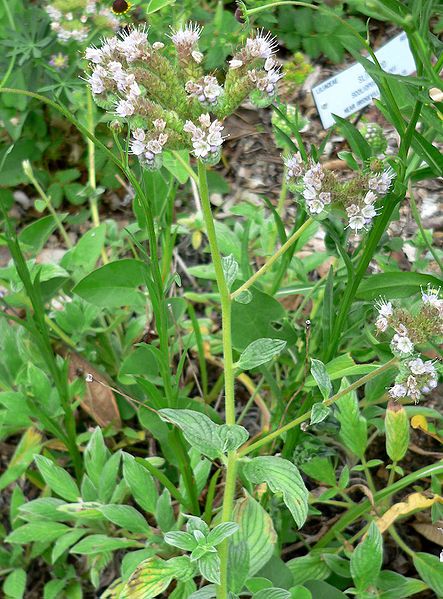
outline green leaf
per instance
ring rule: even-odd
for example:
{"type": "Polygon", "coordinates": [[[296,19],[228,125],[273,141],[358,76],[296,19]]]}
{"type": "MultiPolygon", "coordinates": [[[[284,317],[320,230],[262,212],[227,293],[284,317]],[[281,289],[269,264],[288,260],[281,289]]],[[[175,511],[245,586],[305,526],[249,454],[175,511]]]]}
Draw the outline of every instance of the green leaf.
{"type": "Polygon", "coordinates": [[[67,532],[58,538],[54,544],[52,549],[51,560],[53,564],[55,563],[60,556],[72,546],[79,541],[81,537],[87,534],[87,529],[83,528],[79,528],[75,529],[72,529],[67,532]]]}
{"type": "Polygon", "coordinates": [[[210,582],[217,584],[220,584],[220,558],[217,552],[211,552],[207,553],[200,558],[197,563],[200,571],[203,577],[210,582]]]}
{"type": "Polygon", "coordinates": [[[35,521],[23,525],[17,528],[6,537],[6,542],[10,543],[25,544],[33,542],[45,540],[45,542],[51,542],[70,530],[69,527],[61,523],[45,521],[35,521]]]}
{"type": "Polygon", "coordinates": [[[403,459],[408,449],[409,443],[409,421],[406,411],[402,405],[398,403],[390,402],[387,407],[385,420],[386,442],[386,450],[391,460],[397,462],[403,459]]]}
{"type": "Polygon", "coordinates": [[[317,402],[312,406],[311,410],[311,414],[310,423],[311,425],[319,423],[326,419],[330,412],[330,408],[321,402],[317,402]]]}
{"type": "Polygon", "coordinates": [[[293,559],[287,562],[287,565],[294,577],[294,584],[302,584],[309,580],[325,580],[330,574],[330,570],[328,566],[321,555],[309,554],[304,556],[293,559]]]}
{"type": "Polygon", "coordinates": [[[134,533],[141,533],[150,535],[151,532],[148,524],[142,515],[134,508],[128,505],[107,505],[100,508],[101,513],[109,520],[121,528],[134,533]]]}
{"type": "Polygon", "coordinates": [[[189,598],[197,588],[195,583],[192,579],[185,581],[179,581],[176,587],[170,595],[170,599],[189,599],[189,598]]]}
{"type": "Polygon", "coordinates": [[[175,3],[175,0],[149,0],[148,4],[146,8],[146,14],[149,15],[162,9],[175,3]]]}
{"type": "Polygon", "coordinates": [[[424,552],[419,552],[414,555],[413,562],[416,569],[422,579],[439,597],[443,596],[443,564],[438,557],[424,552]]]}
{"type": "Polygon", "coordinates": [[[235,296],[234,301],[239,303],[242,304],[248,304],[250,303],[252,299],[252,295],[248,288],[247,290],[242,291],[239,295],[235,296]]]}
{"type": "Polygon", "coordinates": [[[420,292],[420,288],[425,287],[429,284],[433,287],[438,288],[441,284],[441,280],[431,275],[413,272],[391,272],[385,273],[374,274],[362,281],[357,291],[356,295],[357,299],[369,300],[373,300],[377,298],[381,295],[389,299],[408,297],[420,292]]]}
{"type": "Polygon", "coordinates": [[[308,492],[296,466],[287,460],[282,458],[271,456],[255,457],[244,465],[244,474],[252,483],[257,484],[266,483],[273,493],[282,493],[284,502],[290,511],[299,528],[303,525],[306,519],[308,510],[308,492]]]}
{"type": "Polygon", "coordinates": [[[66,471],[58,466],[51,460],[42,456],[36,456],[35,461],[40,472],[44,480],[51,490],[61,497],[69,501],[76,501],[82,496],[75,481],[66,471]]]}
{"type": "MultiPolygon", "coordinates": [[[[188,181],[189,177],[189,172],[182,163],[178,160],[174,154],[178,154],[189,167],[189,152],[186,150],[178,150],[174,153],[167,151],[163,152],[163,166],[178,180],[181,185],[183,185],[188,181]]],[[[165,6],[176,1],[174,0],[163,0],[164,4],[165,6]]],[[[161,2],[162,0],[157,0],[161,2]]]]}
{"type": "Polygon", "coordinates": [[[94,555],[131,547],[138,547],[139,545],[138,541],[122,538],[115,538],[100,534],[94,534],[83,539],[70,550],[70,553],[85,555],[94,555]]]}
{"type": "Polygon", "coordinates": [[[149,513],[154,514],[156,509],[158,495],[156,486],[152,476],[142,465],[138,464],[131,454],[123,453],[123,477],[131,492],[135,500],[139,506],[149,513]]]}
{"type": "Polygon", "coordinates": [[[313,599],[311,592],[303,586],[298,585],[294,587],[290,587],[291,599],[313,599]]]}
{"type": "Polygon", "coordinates": [[[329,376],[327,372],[324,364],[319,360],[315,359],[311,359],[311,373],[319,388],[322,395],[324,399],[328,399],[332,391],[332,384],[329,376]]]}
{"type": "Polygon", "coordinates": [[[234,519],[239,525],[239,530],[234,536],[232,540],[233,544],[243,542],[247,544],[249,556],[249,576],[253,576],[257,572],[267,563],[273,554],[277,538],[272,519],[263,507],[254,499],[250,495],[246,494],[246,496],[236,502],[234,510],[234,519]]]}
{"type": "Polygon", "coordinates": [[[110,455],[110,453],[105,444],[100,427],[96,427],[90,439],[84,452],[84,462],[86,471],[93,484],[98,488],[103,469],[110,455]]]}
{"type": "Polygon", "coordinates": [[[223,271],[227,287],[230,290],[237,277],[239,269],[239,265],[232,254],[222,258],[223,271]]]}
{"type": "Polygon", "coordinates": [[[26,588],[26,572],[21,568],[15,568],[5,579],[3,583],[3,591],[7,599],[21,599],[24,595],[26,588]]]}
{"type": "Polygon", "coordinates": [[[329,459],[325,457],[313,457],[299,466],[303,472],[312,478],[324,484],[331,486],[335,486],[336,482],[335,471],[329,459]]]}
{"type": "Polygon", "coordinates": [[[280,339],[262,338],[254,341],[243,351],[237,363],[237,367],[243,370],[247,370],[252,369],[270,361],[275,356],[281,352],[286,347],[286,341],[280,339]]]}
{"type": "MultiPolygon", "coordinates": [[[[340,423],[340,437],[345,446],[361,460],[364,456],[367,444],[367,422],[365,418],[361,416],[359,409],[358,400],[355,391],[351,391],[336,401],[336,406],[338,409],[337,418],[340,423]]],[[[349,386],[349,382],[344,377],[339,392],[343,390],[349,386]]]]}
{"type": "MultiPolygon", "coordinates": [[[[52,232],[56,229],[57,225],[52,215],[50,215],[34,221],[23,228],[18,236],[19,242],[27,246],[36,254],[40,251],[48,239],[52,232]]],[[[64,213],[59,215],[60,220],[63,221],[68,213],[64,213]]]]}
{"type": "Polygon", "coordinates": [[[106,230],[106,224],[102,224],[87,231],[79,240],[75,246],[64,255],[60,263],[65,268],[70,271],[74,271],[73,274],[76,281],[84,274],[88,273],[94,268],[100,256],[102,250],[104,246],[106,230]]]}
{"type": "Polygon", "coordinates": [[[214,459],[229,450],[234,450],[245,442],[250,437],[245,428],[238,425],[217,425],[203,413],[192,410],[184,409],[179,410],[169,409],[162,409],[158,412],[163,421],[175,423],[182,431],[187,441],[196,449],[211,459],[214,459]]]}
{"type": "Polygon", "coordinates": [[[73,292],[89,302],[97,306],[109,308],[115,308],[123,306],[140,307],[144,306],[144,300],[143,296],[137,288],[145,283],[146,265],[140,261],[132,259],[122,259],[105,265],[94,271],[85,277],[74,287],[73,292]]]}
{"type": "Polygon", "coordinates": [[[196,539],[193,535],[188,532],[180,531],[170,531],[165,534],[164,537],[165,542],[168,544],[183,550],[191,552],[197,547],[198,543],[196,539]]]}
{"type": "Polygon", "coordinates": [[[360,159],[363,162],[369,159],[372,153],[368,143],[355,126],[342,117],[333,114],[332,116],[338,125],[341,132],[348,142],[352,150],[360,159]]]}
{"type": "Polygon", "coordinates": [[[157,596],[163,592],[169,585],[174,577],[184,580],[191,578],[194,572],[194,567],[191,563],[188,557],[183,556],[175,558],[166,561],[156,557],[151,557],[140,563],[129,579],[122,592],[119,599],[149,599],[157,596]]]}
{"type": "Polygon", "coordinates": [[[235,542],[232,538],[229,543],[228,552],[228,588],[235,593],[240,593],[243,588],[249,572],[249,551],[247,543],[245,541],[235,542]]]}
{"type": "Polygon", "coordinates": [[[163,532],[167,532],[171,530],[175,525],[175,517],[171,502],[171,496],[169,491],[165,488],[159,497],[157,503],[155,514],[155,518],[159,527],[163,532]]]}
{"type": "Polygon", "coordinates": [[[200,589],[192,594],[188,599],[212,599],[216,597],[216,586],[212,584],[209,584],[200,589]]]}
{"type": "Polygon", "coordinates": [[[288,590],[276,588],[267,588],[261,590],[254,594],[254,599],[291,599],[291,594],[288,590]]]}
{"type": "Polygon", "coordinates": [[[350,564],[351,574],[355,585],[358,591],[365,591],[371,584],[372,586],[380,573],[383,557],[383,540],[379,529],[376,524],[372,522],[364,539],[358,545],[351,556],[350,564]]]}
{"type": "Polygon", "coordinates": [[[398,573],[384,569],[380,574],[376,582],[376,586],[380,593],[379,595],[380,599],[403,599],[420,592],[424,591],[428,588],[426,584],[420,580],[415,578],[408,578],[398,573]]]}
{"type": "Polygon", "coordinates": [[[206,540],[207,544],[212,546],[216,546],[222,542],[225,539],[231,536],[236,533],[239,529],[239,525],[234,522],[225,522],[218,525],[213,529],[209,533],[206,540]]]}

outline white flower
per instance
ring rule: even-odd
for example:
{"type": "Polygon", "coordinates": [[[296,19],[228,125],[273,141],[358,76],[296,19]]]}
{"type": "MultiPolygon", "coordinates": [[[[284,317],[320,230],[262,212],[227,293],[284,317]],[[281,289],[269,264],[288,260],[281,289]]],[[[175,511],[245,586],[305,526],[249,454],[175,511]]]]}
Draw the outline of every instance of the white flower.
{"type": "Polygon", "coordinates": [[[300,177],[303,173],[303,164],[300,152],[297,152],[291,156],[284,158],[284,163],[287,169],[287,178],[289,179],[293,177],[300,177]]]}
{"type": "Polygon", "coordinates": [[[356,204],[352,204],[346,208],[346,210],[348,217],[351,217],[359,215],[360,211],[360,209],[358,205],[356,204]]]}
{"type": "Polygon", "coordinates": [[[230,60],[229,63],[230,68],[234,70],[240,68],[242,65],[243,67],[243,61],[239,59],[235,58],[234,58],[230,60]]]}
{"type": "Polygon", "coordinates": [[[135,108],[133,104],[130,100],[120,100],[117,105],[116,108],[116,112],[119,116],[124,118],[125,117],[133,115],[135,111],[135,108]]]}
{"type": "Polygon", "coordinates": [[[440,287],[438,288],[432,288],[429,283],[425,292],[421,288],[422,300],[425,305],[428,304],[434,307],[438,310],[440,317],[443,317],[443,299],[440,299],[439,295],[440,291],[440,287]]]}
{"type": "Polygon", "coordinates": [[[319,199],[325,204],[330,204],[331,202],[331,193],[329,192],[321,192],[319,195],[319,199]]]}
{"type": "Polygon", "coordinates": [[[391,342],[391,347],[392,345],[393,350],[407,355],[413,352],[414,346],[409,337],[403,335],[395,334],[391,342]]]}
{"type": "Polygon", "coordinates": [[[357,215],[356,216],[352,216],[349,220],[349,222],[348,227],[355,231],[365,228],[365,219],[363,216],[357,215]]]}
{"type": "Polygon", "coordinates": [[[396,176],[395,172],[390,167],[383,172],[377,174],[369,179],[368,185],[369,189],[381,195],[385,195],[389,189],[393,178],[396,176]]]}
{"type": "Polygon", "coordinates": [[[307,185],[303,191],[303,196],[305,200],[310,201],[316,199],[317,195],[317,193],[313,186],[309,185],[307,185]]]}
{"type": "Polygon", "coordinates": [[[417,375],[425,374],[426,370],[423,360],[420,357],[415,359],[408,362],[408,367],[412,374],[417,375]]]}
{"type": "Polygon", "coordinates": [[[368,204],[362,208],[361,212],[365,219],[371,220],[373,218],[378,214],[372,204],[368,204]]]}
{"type": "Polygon", "coordinates": [[[161,42],[157,41],[152,44],[153,49],[155,50],[159,50],[164,48],[164,44],[161,42]]]}
{"type": "Polygon", "coordinates": [[[190,52],[193,48],[198,42],[203,28],[196,23],[190,22],[183,27],[181,27],[176,30],[172,30],[171,40],[179,51],[182,50],[190,52]]]}
{"type": "Polygon", "coordinates": [[[373,204],[377,199],[377,195],[372,191],[368,191],[365,196],[364,199],[364,203],[368,205],[369,204],[373,204]]]}
{"type": "Polygon", "coordinates": [[[256,34],[254,38],[247,38],[245,48],[248,56],[253,59],[260,58],[266,60],[275,52],[276,40],[269,32],[265,34],[263,30],[259,30],[256,34]]]}
{"type": "Polygon", "coordinates": [[[405,397],[407,393],[407,389],[404,385],[400,384],[395,384],[389,391],[389,395],[393,398],[400,398],[405,397]]]}
{"type": "Polygon", "coordinates": [[[153,122],[154,128],[158,131],[164,131],[164,130],[166,126],[166,122],[162,119],[155,119],[153,122]]]}
{"type": "Polygon", "coordinates": [[[378,298],[380,299],[376,301],[375,305],[380,315],[386,318],[388,318],[393,315],[393,310],[392,303],[387,301],[382,298],[378,298]]]}
{"type": "Polygon", "coordinates": [[[209,143],[204,139],[200,139],[193,142],[193,147],[194,155],[198,158],[202,158],[206,157],[209,153],[211,149],[209,143]]]}
{"type": "Polygon", "coordinates": [[[62,16],[62,12],[53,6],[52,5],[48,5],[45,9],[51,20],[57,22],[61,20],[62,16]]]}
{"type": "Polygon", "coordinates": [[[388,320],[383,316],[379,316],[376,321],[375,324],[376,328],[380,331],[383,332],[387,330],[388,326],[388,320]]]}
{"type": "Polygon", "coordinates": [[[309,211],[313,214],[319,214],[323,211],[324,207],[324,206],[323,202],[318,199],[313,199],[312,201],[308,201],[307,204],[309,211]]]}
{"type": "Polygon", "coordinates": [[[202,53],[199,51],[195,50],[191,52],[191,55],[194,60],[197,64],[200,64],[202,61],[204,57],[203,53],[202,53]]]}
{"type": "Polygon", "coordinates": [[[418,387],[416,379],[413,376],[409,376],[407,380],[407,395],[417,403],[420,398],[421,393],[419,388],[418,387]]]}
{"type": "Polygon", "coordinates": [[[309,169],[306,172],[303,178],[304,183],[313,187],[318,191],[322,188],[322,181],[324,177],[324,173],[320,164],[318,163],[313,163],[309,169]]]}
{"type": "Polygon", "coordinates": [[[85,54],[85,58],[89,61],[94,63],[97,64],[101,63],[103,59],[103,55],[102,50],[91,46],[86,49],[85,54]]]}

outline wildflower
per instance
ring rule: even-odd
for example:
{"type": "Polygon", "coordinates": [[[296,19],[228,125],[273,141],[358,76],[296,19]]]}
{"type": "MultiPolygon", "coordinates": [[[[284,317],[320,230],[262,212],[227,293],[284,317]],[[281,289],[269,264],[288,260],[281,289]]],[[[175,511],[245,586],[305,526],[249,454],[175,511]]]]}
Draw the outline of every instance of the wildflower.
{"type": "Polygon", "coordinates": [[[405,397],[407,393],[407,388],[405,385],[399,384],[395,384],[389,391],[389,395],[393,398],[397,399],[400,398],[405,397]]]}
{"type": "Polygon", "coordinates": [[[379,173],[369,179],[368,184],[369,190],[375,192],[380,195],[385,195],[388,191],[391,185],[392,181],[395,177],[395,173],[391,167],[380,173],[379,173]]]}
{"type": "Polygon", "coordinates": [[[89,46],[91,47],[86,48],[85,54],[85,58],[89,61],[96,64],[100,64],[102,62],[103,58],[103,51],[93,46],[89,46]]]}
{"type": "Polygon", "coordinates": [[[51,66],[57,70],[61,70],[66,68],[68,66],[69,62],[69,57],[66,55],[60,52],[57,54],[53,54],[50,59],[49,64],[51,66]]]}
{"type": "Polygon", "coordinates": [[[117,104],[116,109],[115,111],[117,115],[124,118],[133,115],[135,111],[135,107],[133,103],[129,100],[120,100],[117,104]]]}
{"type": "Polygon", "coordinates": [[[393,338],[391,342],[391,347],[394,353],[409,355],[413,352],[414,346],[412,342],[407,335],[403,335],[396,333],[393,338]]]}
{"type": "Polygon", "coordinates": [[[439,298],[440,292],[440,288],[433,288],[429,283],[425,291],[421,288],[422,301],[425,306],[431,306],[437,310],[440,318],[443,318],[443,299],[439,298]]]}
{"type": "Polygon", "coordinates": [[[264,34],[264,30],[259,30],[254,38],[248,38],[246,41],[245,49],[248,56],[252,59],[269,59],[275,51],[276,47],[276,39],[269,33],[264,34]]]}
{"type": "Polygon", "coordinates": [[[188,81],[185,86],[186,92],[192,97],[196,97],[199,101],[201,103],[205,105],[215,105],[223,92],[223,88],[218,83],[217,79],[213,76],[207,75],[197,82],[192,81],[188,81]]]}
{"type": "Polygon", "coordinates": [[[384,299],[380,297],[378,301],[375,303],[376,307],[377,308],[380,315],[386,318],[387,318],[393,315],[393,308],[392,303],[387,301],[384,299]]]}
{"type": "Polygon", "coordinates": [[[114,0],[113,4],[112,5],[112,12],[117,15],[121,15],[126,13],[130,10],[131,6],[131,4],[127,2],[125,1],[127,0],[114,0]]]}
{"type": "Polygon", "coordinates": [[[211,123],[209,114],[204,114],[199,117],[200,128],[189,120],[185,122],[184,131],[191,134],[192,143],[194,155],[199,158],[210,164],[215,164],[220,159],[221,146],[223,142],[223,138],[221,134],[223,127],[219,121],[215,120],[211,123]]]}
{"type": "Polygon", "coordinates": [[[168,140],[169,135],[163,132],[166,124],[162,119],[153,120],[154,132],[147,132],[139,127],[132,132],[132,138],[130,144],[131,152],[138,157],[142,167],[151,170],[160,168],[162,164],[161,154],[168,140]]]}
{"type": "Polygon", "coordinates": [[[298,152],[290,156],[285,158],[284,163],[287,169],[287,179],[289,182],[292,178],[299,177],[303,174],[303,164],[300,152],[298,152]]]}
{"type": "Polygon", "coordinates": [[[196,23],[190,22],[183,27],[176,30],[172,30],[171,40],[172,40],[180,57],[185,59],[191,56],[198,65],[202,61],[203,55],[198,51],[197,46],[203,28],[196,23]]]}

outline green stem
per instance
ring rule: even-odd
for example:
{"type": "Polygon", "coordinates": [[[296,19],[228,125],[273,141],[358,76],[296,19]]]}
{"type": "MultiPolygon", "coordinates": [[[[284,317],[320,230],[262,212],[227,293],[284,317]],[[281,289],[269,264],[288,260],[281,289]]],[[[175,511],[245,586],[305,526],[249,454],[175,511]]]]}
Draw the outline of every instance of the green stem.
{"type": "Polygon", "coordinates": [[[366,461],[365,457],[362,457],[361,461],[365,475],[368,485],[369,488],[373,495],[376,491],[376,490],[370,470],[367,465],[367,461],[366,461]]]}
{"type": "MultiPolygon", "coordinates": [[[[310,419],[311,415],[311,409],[297,418],[267,435],[263,438],[248,446],[243,449],[240,449],[238,453],[239,457],[242,457],[269,443],[269,442],[285,433],[305,421],[310,419]]],[[[329,406],[345,395],[362,386],[383,372],[396,366],[398,362],[397,358],[393,358],[375,370],[361,378],[343,390],[323,402],[324,405],[329,406]]]]}
{"type": "Polygon", "coordinates": [[[234,299],[251,286],[272,267],[272,266],[295,242],[312,223],[313,220],[310,216],[287,240],[271,258],[239,288],[231,294],[231,299],[234,299]]]}
{"type": "MultiPolygon", "coordinates": [[[[88,158],[88,182],[92,192],[90,199],[90,203],[91,217],[95,228],[98,227],[100,224],[97,202],[97,198],[95,194],[96,186],[95,152],[95,144],[88,136],[87,140],[88,158]]],[[[87,102],[87,123],[88,129],[93,135],[95,128],[92,96],[88,87],[86,94],[87,102]]]]}
{"type": "Polygon", "coordinates": [[[179,501],[182,506],[189,506],[185,499],[180,492],[163,472],[156,467],[147,460],[140,458],[135,458],[136,462],[143,466],[146,469],[161,483],[162,483],[164,487],[168,489],[172,497],[179,501]]]}
{"type": "Polygon", "coordinates": [[[405,543],[396,530],[394,526],[389,526],[388,531],[391,536],[401,549],[412,558],[415,556],[415,552],[405,543]]]}
{"type": "MultiPolygon", "coordinates": [[[[224,275],[221,255],[218,246],[214,222],[209,197],[206,168],[202,162],[198,160],[199,190],[203,214],[215,272],[218,289],[220,296],[222,319],[222,332],[225,390],[225,414],[226,424],[231,425],[235,424],[235,417],[234,372],[232,352],[231,309],[231,299],[224,275]]],[[[231,521],[234,500],[237,466],[237,455],[235,451],[230,451],[227,458],[226,475],[222,514],[222,522],[231,521]]],[[[226,599],[228,592],[227,580],[228,572],[228,539],[221,544],[219,551],[221,563],[220,568],[220,575],[221,583],[217,590],[217,599],[226,599]]]]}
{"type": "Polygon", "coordinates": [[[28,161],[24,161],[23,168],[26,175],[27,176],[45,204],[46,207],[52,216],[63,239],[67,248],[71,248],[73,247],[70,239],[57,213],[53,207],[50,198],[46,194],[38,182],[33,173],[31,165],[28,161]]]}

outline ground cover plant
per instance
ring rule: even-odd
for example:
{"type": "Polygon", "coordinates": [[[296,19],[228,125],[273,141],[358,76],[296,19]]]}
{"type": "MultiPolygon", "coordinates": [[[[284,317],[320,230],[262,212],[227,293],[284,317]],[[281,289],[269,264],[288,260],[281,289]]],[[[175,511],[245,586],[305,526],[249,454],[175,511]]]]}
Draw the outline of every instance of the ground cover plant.
{"type": "Polygon", "coordinates": [[[426,221],[423,192],[441,201],[441,7],[437,1],[362,0],[318,3],[284,1],[195,3],[184,0],[115,1],[67,0],[26,3],[16,0],[0,4],[0,33],[6,50],[1,59],[0,240],[0,452],[1,526],[0,570],[4,597],[148,599],[152,597],[286,599],[443,597],[442,419],[439,403],[443,302],[440,292],[443,255],[437,222],[426,221]],[[371,108],[324,131],[301,99],[309,80],[345,61],[360,61],[379,87],[380,95],[371,108]],[[406,32],[417,70],[410,76],[384,72],[373,50],[400,31],[406,32]],[[261,165],[274,161],[276,175],[266,193],[242,193],[240,180],[255,182],[261,165]],[[250,154],[247,137],[265,141],[272,150],[250,154]],[[245,136],[244,121],[259,118],[245,136]]]}

